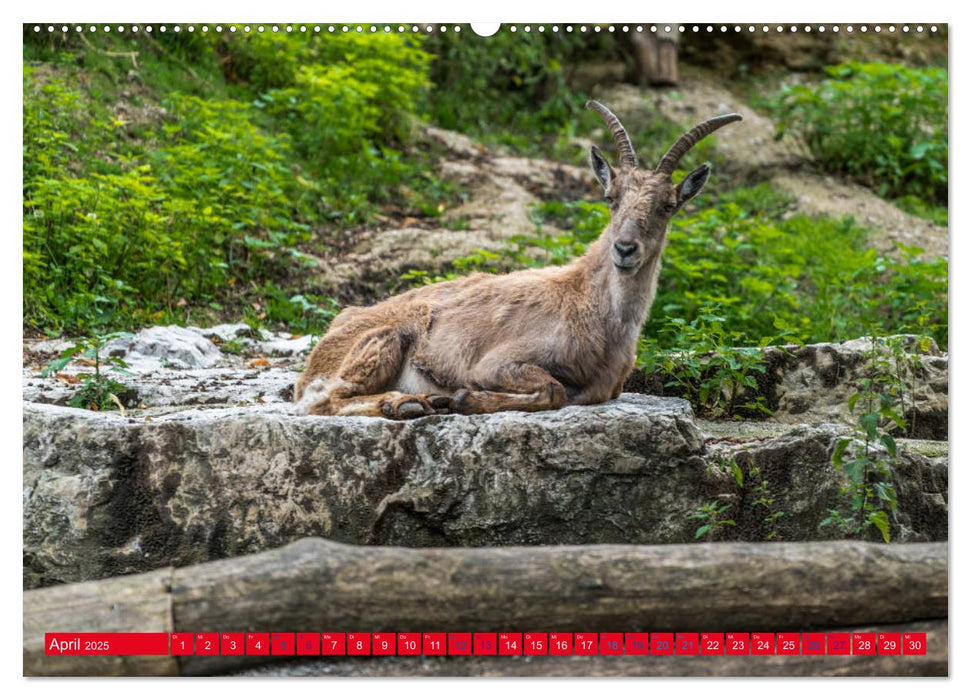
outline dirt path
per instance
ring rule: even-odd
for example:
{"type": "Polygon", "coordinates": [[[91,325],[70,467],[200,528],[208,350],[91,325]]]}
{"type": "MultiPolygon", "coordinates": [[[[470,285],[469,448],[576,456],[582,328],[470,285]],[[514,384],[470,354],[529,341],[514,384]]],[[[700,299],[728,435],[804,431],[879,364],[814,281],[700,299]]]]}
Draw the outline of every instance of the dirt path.
{"type": "MultiPolygon", "coordinates": [[[[535,235],[537,229],[530,217],[531,207],[548,199],[573,200],[593,191],[594,177],[584,169],[561,163],[500,155],[460,134],[424,125],[418,130],[417,138],[443,154],[439,167],[439,177],[461,185],[466,196],[465,202],[447,212],[432,224],[407,219],[384,229],[362,231],[350,250],[336,250],[318,260],[317,286],[324,288],[361,287],[365,293],[371,282],[378,287],[411,268],[437,272],[446,264],[480,250],[496,251],[505,247],[513,236],[535,235]]],[[[558,228],[544,223],[544,232],[555,235],[558,228]]]]}
{"type": "Polygon", "coordinates": [[[680,123],[697,122],[720,113],[737,112],[743,114],[745,120],[718,133],[716,143],[732,172],[746,177],[757,176],[797,199],[799,210],[811,215],[850,216],[870,229],[872,245],[882,251],[893,251],[896,243],[923,248],[929,255],[948,254],[948,229],[906,213],[866,188],[814,170],[797,141],[789,136],[780,141],[774,141],[775,126],[770,119],[745,105],[743,100],[710,79],[696,74],[687,74],[676,90],[647,90],[629,85],[615,85],[604,92],[603,99],[617,114],[630,115],[646,109],[680,123]]]}

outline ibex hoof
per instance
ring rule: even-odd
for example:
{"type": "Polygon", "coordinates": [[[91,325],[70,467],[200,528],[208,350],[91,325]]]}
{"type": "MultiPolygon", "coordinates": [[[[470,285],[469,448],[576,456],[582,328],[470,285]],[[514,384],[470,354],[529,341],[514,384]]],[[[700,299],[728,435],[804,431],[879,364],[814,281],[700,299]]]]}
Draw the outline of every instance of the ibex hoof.
{"type": "Polygon", "coordinates": [[[411,419],[420,417],[434,413],[434,410],[419,400],[412,400],[406,401],[397,406],[396,411],[396,417],[400,419],[411,419]]]}
{"type": "Polygon", "coordinates": [[[447,413],[451,399],[446,396],[431,396],[399,395],[395,398],[389,398],[381,403],[381,411],[384,416],[394,419],[405,420],[443,413],[447,413]]]}
{"type": "Polygon", "coordinates": [[[453,397],[446,395],[429,395],[425,397],[428,403],[435,409],[439,411],[443,409],[448,410],[452,409],[453,397]]]}

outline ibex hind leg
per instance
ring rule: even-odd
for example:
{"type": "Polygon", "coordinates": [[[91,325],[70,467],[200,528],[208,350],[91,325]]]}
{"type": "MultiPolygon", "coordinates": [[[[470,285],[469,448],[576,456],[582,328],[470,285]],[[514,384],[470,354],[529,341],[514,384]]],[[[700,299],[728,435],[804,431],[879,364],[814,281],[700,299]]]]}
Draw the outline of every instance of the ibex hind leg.
{"type": "Polygon", "coordinates": [[[309,407],[309,413],[315,415],[359,415],[403,419],[435,414],[447,408],[451,399],[446,397],[410,394],[389,390],[400,371],[409,341],[409,335],[392,326],[368,330],[353,346],[317,401],[309,407]]]}
{"type": "Polygon", "coordinates": [[[484,367],[483,376],[489,376],[488,381],[479,381],[474,389],[462,389],[455,395],[453,406],[455,412],[465,414],[480,414],[504,411],[538,411],[556,409],[566,405],[567,399],[565,387],[545,370],[537,365],[521,363],[510,363],[493,368],[484,367]]]}

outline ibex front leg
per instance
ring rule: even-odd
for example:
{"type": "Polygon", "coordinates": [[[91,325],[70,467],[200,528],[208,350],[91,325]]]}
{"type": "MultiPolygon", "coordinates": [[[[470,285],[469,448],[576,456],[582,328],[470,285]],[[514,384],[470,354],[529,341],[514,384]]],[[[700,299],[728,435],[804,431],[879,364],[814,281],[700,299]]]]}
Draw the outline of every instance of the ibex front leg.
{"type": "Polygon", "coordinates": [[[514,362],[492,367],[487,363],[477,370],[473,389],[462,389],[454,396],[453,411],[464,414],[479,414],[506,411],[536,411],[556,409],[566,405],[568,395],[563,385],[538,365],[514,362]]]}
{"type": "Polygon", "coordinates": [[[317,415],[355,415],[405,419],[434,414],[440,409],[448,409],[451,397],[408,394],[397,391],[387,391],[400,372],[410,339],[408,334],[395,327],[374,328],[363,334],[349,352],[333,378],[327,380],[318,400],[310,407],[309,413],[317,415]]]}

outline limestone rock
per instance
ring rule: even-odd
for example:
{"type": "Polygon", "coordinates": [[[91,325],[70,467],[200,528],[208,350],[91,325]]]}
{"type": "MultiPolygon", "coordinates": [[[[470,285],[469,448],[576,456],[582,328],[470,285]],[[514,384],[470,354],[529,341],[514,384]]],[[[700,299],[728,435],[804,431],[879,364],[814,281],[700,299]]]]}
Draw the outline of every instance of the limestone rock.
{"type": "Polygon", "coordinates": [[[209,368],[218,364],[222,356],[215,344],[200,334],[178,326],[156,326],[141,331],[130,337],[116,339],[107,344],[104,352],[108,355],[122,358],[131,365],[142,365],[153,360],[156,366],[169,366],[179,369],[190,369],[209,368]]]}
{"type": "MultiPolygon", "coordinates": [[[[652,544],[694,542],[700,508],[715,499],[730,506],[738,524],[719,533],[717,539],[764,540],[769,533],[751,487],[740,488],[719,466],[727,448],[746,469],[759,465],[786,516],[776,525],[785,540],[833,539],[841,535],[819,531],[818,524],[838,495],[840,482],[829,458],[840,428],[808,428],[772,440],[705,440],[684,400],[626,394],[607,404],[528,414],[515,412],[478,416],[433,416],[405,423],[376,418],[296,416],[283,401],[239,408],[202,408],[152,416],[127,417],[27,402],[24,408],[24,585],[30,587],[178,566],[262,551],[311,535],[342,542],[416,547],[619,543],[652,544]]],[[[894,540],[939,540],[947,538],[947,457],[903,456],[897,487],[901,502],[894,540]]]]}

